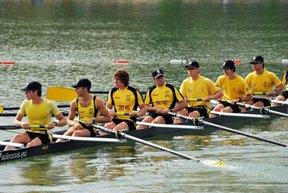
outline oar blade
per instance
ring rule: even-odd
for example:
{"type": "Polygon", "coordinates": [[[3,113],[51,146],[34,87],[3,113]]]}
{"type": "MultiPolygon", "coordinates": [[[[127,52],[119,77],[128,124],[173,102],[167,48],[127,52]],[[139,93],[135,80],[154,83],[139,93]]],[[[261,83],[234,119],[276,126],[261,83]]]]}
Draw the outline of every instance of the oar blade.
{"type": "Polygon", "coordinates": [[[217,167],[224,168],[226,165],[224,161],[222,160],[200,160],[199,163],[207,166],[213,167],[217,167]]]}
{"type": "Polygon", "coordinates": [[[0,104],[0,112],[1,114],[4,110],[4,108],[2,104],[0,104]]]}
{"type": "Polygon", "coordinates": [[[72,88],[60,86],[49,86],[47,89],[46,98],[50,100],[61,102],[70,102],[76,98],[77,98],[77,94],[75,90],[72,88]]]}

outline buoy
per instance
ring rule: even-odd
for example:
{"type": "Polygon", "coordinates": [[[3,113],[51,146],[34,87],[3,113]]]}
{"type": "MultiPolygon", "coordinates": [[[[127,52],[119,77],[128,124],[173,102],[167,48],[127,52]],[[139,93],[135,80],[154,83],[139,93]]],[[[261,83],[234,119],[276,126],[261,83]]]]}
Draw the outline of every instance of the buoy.
{"type": "Polygon", "coordinates": [[[282,59],[282,65],[287,66],[288,66],[288,59],[282,59]]]}
{"type": "Polygon", "coordinates": [[[0,64],[7,65],[12,65],[17,64],[13,61],[0,61],[0,64]]]}
{"type": "Polygon", "coordinates": [[[115,59],[113,60],[113,64],[129,64],[129,60],[128,59],[124,59],[120,58],[121,59],[115,59]]]}
{"type": "Polygon", "coordinates": [[[240,65],[241,63],[241,62],[240,58],[236,58],[235,57],[234,62],[236,65],[240,65]]]}
{"type": "Polygon", "coordinates": [[[172,59],[171,61],[170,59],[170,64],[175,65],[182,65],[186,64],[186,60],[184,60],[172,59]]]}

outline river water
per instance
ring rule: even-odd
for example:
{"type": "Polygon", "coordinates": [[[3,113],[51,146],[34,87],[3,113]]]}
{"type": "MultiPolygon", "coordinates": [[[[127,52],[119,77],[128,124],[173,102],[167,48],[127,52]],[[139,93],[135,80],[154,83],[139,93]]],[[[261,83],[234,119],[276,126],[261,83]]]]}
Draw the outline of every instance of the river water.
{"type": "MultiPolygon", "coordinates": [[[[288,1],[284,0],[259,1],[223,0],[198,1],[194,0],[139,0],[113,0],[109,1],[69,0],[1,0],[0,5],[0,61],[15,61],[15,65],[0,65],[0,79],[1,87],[0,102],[7,106],[19,106],[24,97],[20,90],[28,81],[37,80],[44,85],[44,94],[48,85],[62,85],[69,86],[84,76],[92,81],[93,90],[109,90],[113,85],[113,74],[119,67],[129,71],[132,85],[144,91],[152,84],[150,73],[159,67],[165,71],[167,81],[179,87],[186,74],[183,66],[169,63],[171,59],[189,60],[194,57],[200,62],[202,74],[214,80],[222,73],[221,66],[226,59],[241,58],[241,63],[237,68],[238,74],[245,76],[251,69],[249,62],[254,55],[264,55],[266,68],[275,72],[279,77],[288,67],[281,64],[282,59],[288,58],[288,1]],[[117,59],[125,59],[129,64],[117,64],[117,59]]],[[[207,167],[192,161],[188,161],[153,148],[134,143],[93,148],[60,154],[36,157],[23,160],[4,163],[0,164],[0,192],[158,192],[287,192],[288,185],[287,149],[224,132],[219,132],[209,136],[176,136],[168,140],[163,137],[150,141],[200,159],[223,159],[228,166],[224,169],[207,167]]],[[[257,120],[249,124],[235,124],[232,128],[284,143],[288,143],[287,118],[278,118],[271,120],[257,120]]],[[[1,117],[0,124],[12,123],[13,118],[1,117]]],[[[1,131],[1,140],[14,135],[10,132],[1,131]]]]}

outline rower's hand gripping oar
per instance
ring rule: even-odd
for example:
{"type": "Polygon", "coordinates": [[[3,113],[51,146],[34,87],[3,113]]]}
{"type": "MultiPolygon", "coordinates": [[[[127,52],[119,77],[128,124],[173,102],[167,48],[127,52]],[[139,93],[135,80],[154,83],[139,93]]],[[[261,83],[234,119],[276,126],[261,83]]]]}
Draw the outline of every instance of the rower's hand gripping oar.
{"type": "Polygon", "coordinates": [[[198,120],[198,122],[203,124],[206,125],[211,126],[215,128],[222,129],[222,130],[238,134],[248,137],[250,137],[258,140],[263,141],[276,145],[284,147],[287,147],[287,145],[279,142],[263,138],[253,135],[236,130],[235,130],[231,128],[220,125],[213,123],[205,121],[202,119],[194,118],[186,116],[176,113],[172,112],[168,112],[168,114],[169,114],[176,117],[192,121],[195,123],[195,120],[198,120]]]}
{"type": "Polygon", "coordinates": [[[149,146],[152,147],[168,152],[181,157],[189,160],[193,160],[201,164],[213,167],[225,167],[225,165],[224,161],[220,160],[215,161],[211,160],[201,160],[197,158],[188,156],[179,152],[169,149],[159,145],[153,143],[136,137],[130,135],[123,132],[117,132],[99,125],[95,124],[92,126],[105,132],[106,132],[120,135],[123,138],[138,142],[149,146]]]}

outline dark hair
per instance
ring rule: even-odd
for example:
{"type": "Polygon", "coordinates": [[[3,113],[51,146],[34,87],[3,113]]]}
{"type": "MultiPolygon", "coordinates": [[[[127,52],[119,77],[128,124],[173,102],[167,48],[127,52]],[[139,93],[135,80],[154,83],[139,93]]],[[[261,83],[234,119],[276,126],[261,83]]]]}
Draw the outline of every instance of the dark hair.
{"type": "Polygon", "coordinates": [[[233,60],[226,60],[223,64],[222,68],[223,70],[226,69],[231,69],[234,73],[236,71],[235,64],[233,60]]]}
{"type": "Polygon", "coordinates": [[[117,70],[114,76],[114,78],[119,78],[122,83],[123,83],[125,87],[129,85],[129,73],[127,71],[120,69],[118,70],[117,70]]]}

